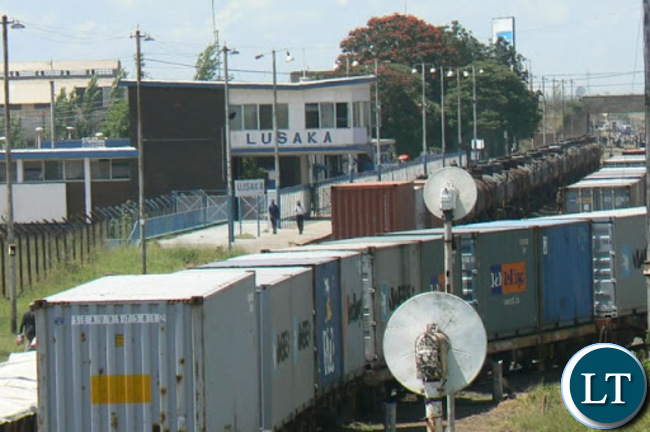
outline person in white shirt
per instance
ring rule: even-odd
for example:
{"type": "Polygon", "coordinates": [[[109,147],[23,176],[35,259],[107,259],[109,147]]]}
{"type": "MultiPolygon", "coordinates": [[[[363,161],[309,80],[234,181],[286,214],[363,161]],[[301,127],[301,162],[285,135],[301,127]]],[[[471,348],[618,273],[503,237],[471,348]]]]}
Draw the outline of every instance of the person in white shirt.
{"type": "Polygon", "coordinates": [[[300,201],[297,201],[297,202],[295,210],[297,225],[298,226],[299,234],[302,234],[304,227],[304,219],[306,212],[305,208],[302,205],[300,201]]]}

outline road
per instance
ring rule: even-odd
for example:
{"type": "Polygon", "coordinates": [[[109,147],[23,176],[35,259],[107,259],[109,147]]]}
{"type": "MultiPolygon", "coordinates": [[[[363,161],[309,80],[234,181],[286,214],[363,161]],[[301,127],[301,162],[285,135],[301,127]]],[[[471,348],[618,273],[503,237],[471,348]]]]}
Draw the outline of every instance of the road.
{"type": "MultiPolygon", "coordinates": [[[[278,230],[277,234],[273,234],[267,221],[260,221],[258,237],[258,222],[252,222],[234,223],[235,238],[232,248],[242,248],[248,253],[257,253],[265,249],[278,249],[286,247],[310,243],[326,239],[331,236],[332,230],[330,219],[305,220],[303,235],[299,234],[295,221],[287,222],[278,230]]],[[[172,238],[166,238],[157,241],[162,246],[215,247],[228,248],[228,225],[224,224],[178,235],[172,238]]]]}

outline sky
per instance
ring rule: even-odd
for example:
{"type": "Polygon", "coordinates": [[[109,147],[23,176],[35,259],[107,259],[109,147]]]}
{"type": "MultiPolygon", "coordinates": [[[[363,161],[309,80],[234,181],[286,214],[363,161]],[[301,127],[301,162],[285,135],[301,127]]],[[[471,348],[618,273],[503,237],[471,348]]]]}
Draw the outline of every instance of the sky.
{"type": "Polygon", "coordinates": [[[192,80],[198,54],[216,38],[240,53],[229,57],[229,70],[234,81],[268,82],[272,80],[272,50],[276,50],[277,82],[288,82],[290,71],[332,69],[340,50],[340,43],[353,29],[366,26],[369,19],[399,13],[412,15],[432,25],[445,26],[456,20],[483,43],[490,43],[493,18],[515,17],[516,50],[527,59],[527,66],[532,71],[534,89],[541,88],[543,76],[547,91],[554,79],[558,89],[563,81],[566,94],[616,94],[643,93],[644,80],[643,37],[643,0],[296,0],[104,0],[89,2],[85,0],[6,0],[1,13],[24,24],[24,29],[8,29],[9,61],[27,61],[120,59],[130,77],[135,77],[135,40],[132,36],[137,27],[153,41],[142,41],[144,68],[148,78],[164,80],[192,80]],[[295,59],[285,63],[286,50],[295,59]],[[266,54],[256,61],[256,54],[266,54]]]}

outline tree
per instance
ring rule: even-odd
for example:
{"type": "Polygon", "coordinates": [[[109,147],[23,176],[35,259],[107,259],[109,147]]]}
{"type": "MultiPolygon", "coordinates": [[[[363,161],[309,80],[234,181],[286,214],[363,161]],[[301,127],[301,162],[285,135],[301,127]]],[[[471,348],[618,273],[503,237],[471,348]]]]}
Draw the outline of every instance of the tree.
{"type": "Polygon", "coordinates": [[[120,80],[126,78],[127,72],[122,68],[114,80],[111,89],[108,105],[108,111],[102,123],[101,129],[107,138],[124,138],[130,136],[129,107],[125,89],[119,85],[120,80]]]}
{"type": "MultiPolygon", "coordinates": [[[[395,14],[369,20],[367,26],[352,30],[342,42],[340,60],[360,65],[351,69],[351,74],[370,74],[375,72],[374,65],[377,61],[382,120],[382,136],[396,138],[396,152],[419,156],[422,148],[422,126],[421,122],[422,98],[421,64],[425,63],[425,91],[424,104],[427,110],[427,142],[430,147],[441,147],[440,128],[440,65],[457,73],[467,72],[470,65],[492,71],[477,77],[477,125],[480,137],[491,142],[496,155],[505,130],[511,136],[523,138],[533,136],[540,119],[536,95],[528,91],[526,85],[527,75],[522,66],[523,58],[507,45],[487,46],[481,43],[455,20],[450,26],[434,26],[409,15],[395,14]],[[438,66],[436,73],[429,73],[429,68],[434,65],[438,66]]],[[[462,143],[469,143],[472,129],[472,80],[461,76],[459,89],[456,78],[445,85],[445,126],[447,130],[446,145],[448,151],[458,147],[457,134],[448,133],[458,127],[457,118],[458,97],[460,95],[462,143]]],[[[344,71],[334,72],[340,76],[344,71]]]]}
{"type": "MultiPolygon", "coordinates": [[[[22,118],[16,115],[12,115],[10,119],[10,129],[9,131],[11,143],[11,148],[23,148],[27,147],[27,142],[24,135],[22,124],[22,118]]],[[[0,119],[0,132],[4,137],[5,133],[5,119],[3,115],[0,119]]]]}
{"type": "Polygon", "coordinates": [[[197,59],[195,67],[196,70],[194,80],[203,81],[208,81],[215,80],[220,66],[219,51],[218,52],[219,47],[215,41],[207,46],[202,53],[200,53],[197,59]]]}

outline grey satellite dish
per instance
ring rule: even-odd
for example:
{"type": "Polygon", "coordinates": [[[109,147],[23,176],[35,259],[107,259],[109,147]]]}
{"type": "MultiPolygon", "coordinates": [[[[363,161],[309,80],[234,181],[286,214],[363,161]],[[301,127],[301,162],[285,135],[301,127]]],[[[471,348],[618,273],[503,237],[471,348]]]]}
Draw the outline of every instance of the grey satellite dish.
{"type": "Polygon", "coordinates": [[[384,353],[387,365],[395,378],[406,388],[412,392],[432,398],[438,398],[457,392],[471,383],[481,370],[487,351],[487,338],[484,326],[477,312],[463,300],[453,295],[442,292],[427,292],[415,296],[404,303],[395,311],[388,322],[383,341],[384,353]],[[423,380],[417,366],[417,343],[433,324],[446,337],[450,344],[447,353],[446,375],[443,381],[434,385],[423,380]]]}
{"type": "Polygon", "coordinates": [[[586,89],[584,86],[580,86],[578,87],[577,87],[575,92],[577,97],[580,98],[584,97],[586,94],[586,89]]]}
{"type": "Polygon", "coordinates": [[[477,199],[477,189],[475,181],[469,173],[461,168],[453,167],[445,167],[435,172],[430,176],[425,184],[423,194],[425,203],[428,209],[437,217],[444,220],[444,213],[441,204],[441,200],[444,190],[450,186],[456,191],[453,206],[453,220],[460,220],[472,211],[477,199]]]}

